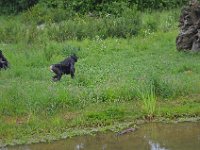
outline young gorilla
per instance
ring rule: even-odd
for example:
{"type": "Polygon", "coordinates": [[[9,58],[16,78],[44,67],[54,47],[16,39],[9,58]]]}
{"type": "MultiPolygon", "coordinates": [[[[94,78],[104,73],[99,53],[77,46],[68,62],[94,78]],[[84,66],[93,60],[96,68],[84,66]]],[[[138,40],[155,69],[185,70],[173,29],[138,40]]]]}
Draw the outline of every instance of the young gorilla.
{"type": "Polygon", "coordinates": [[[1,49],[0,51],[0,70],[2,69],[6,69],[10,66],[8,66],[8,61],[7,60],[2,53],[1,49]]]}
{"type": "Polygon", "coordinates": [[[54,64],[50,66],[50,70],[56,74],[55,77],[54,75],[52,80],[55,81],[59,81],[61,79],[62,75],[67,74],[65,75],[70,74],[72,79],[73,77],[74,79],[75,67],[75,62],[77,62],[78,58],[75,54],[74,54],[70,56],[64,60],[57,64],[54,64]]]}

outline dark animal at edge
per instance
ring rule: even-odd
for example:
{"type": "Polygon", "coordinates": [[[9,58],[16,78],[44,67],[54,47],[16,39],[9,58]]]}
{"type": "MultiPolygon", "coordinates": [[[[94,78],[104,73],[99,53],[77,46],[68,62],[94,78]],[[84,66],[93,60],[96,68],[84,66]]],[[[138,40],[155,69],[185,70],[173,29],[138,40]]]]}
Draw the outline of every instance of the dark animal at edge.
{"type": "Polygon", "coordinates": [[[3,69],[7,69],[9,67],[7,59],[5,58],[1,50],[0,51],[0,70],[3,69]]]}
{"type": "Polygon", "coordinates": [[[60,81],[60,80],[62,76],[62,75],[66,74],[66,75],[70,74],[72,79],[73,77],[74,79],[75,69],[75,63],[77,62],[78,58],[75,54],[74,54],[70,56],[64,60],[57,64],[54,64],[50,66],[50,70],[56,74],[56,75],[53,76],[52,80],[55,81],[60,81]]]}

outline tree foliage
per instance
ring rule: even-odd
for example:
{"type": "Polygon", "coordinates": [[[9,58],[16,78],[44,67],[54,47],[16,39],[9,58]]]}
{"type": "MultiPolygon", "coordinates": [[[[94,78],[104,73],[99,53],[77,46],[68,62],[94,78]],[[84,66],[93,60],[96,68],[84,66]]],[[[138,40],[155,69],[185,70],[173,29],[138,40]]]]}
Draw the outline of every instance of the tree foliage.
{"type": "Polygon", "coordinates": [[[20,12],[26,10],[39,2],[39,0],[0,0],[0,13],[7,14],[13,13],[15,14],[20,12]]]}
{"type": "Polygon", "coordinates": [[[126,6],[127,7],[131,7],[135,5],[137,6],[137,8],[141,10],[146,9],[156,9],[171,8],[181,6],[189,1],[187,0],[136,0],[1,0],[0,3],[0,13],[9,14],[15,14],[23,11],[28,9],[36,4],[41,5],[41,4],[46,7],[49,8],[61,8],[64,10],[71,10],[78,13],[83,14],[90,12],[94,12],[103,13],[105,12],[110,13],[117,13],[126,6]]]}

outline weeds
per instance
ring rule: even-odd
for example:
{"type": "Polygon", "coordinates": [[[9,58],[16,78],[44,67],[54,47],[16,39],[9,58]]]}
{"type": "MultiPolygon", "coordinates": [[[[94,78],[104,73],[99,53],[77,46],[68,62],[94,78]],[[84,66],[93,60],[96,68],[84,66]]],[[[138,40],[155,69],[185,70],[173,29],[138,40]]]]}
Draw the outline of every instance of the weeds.
{"type": "Polygon", "coordinates": [[[155,87],[153,82],[151,80],[149,84],[150,85],[143,86],[142,89],[139,89],[139,97],[142,101],[142,105],[143,103],[142,107],[144,111],[144,112],[146,115],[147,119],[151,120],[154,117],[156,108],[156,100],[157,102],[156,98],[157,100],[155,93],[155,87]]]}
{"type": "Polygon", "coordinates": [[[92,18],[87,16],[83,17],[76,16],[75,18],[71,18],[67,20],[63,20],[60,22],[52,23],[45,19],[38,25],[37,21],[32,20],[32,22],[24,21],[23,15],[16,17],[9,17],[5,18],[0,16],[1,23],[0,21],[0,30],[1,34],[0,41],[2,43],[20,43],[18,42],[28,43],[29,45],[33,45],[38,44],[43,45],[43,43],[49,43],[49,41],[63,42],[67,40],[82,40],[86,38],[91,39],[95,39],[98,37],[101,39],[111,38],[115,37],[120,38],[128,38],[133,37],[141,33],[146,36],[158,30],[163,31],[168,31],[175,28],[177,26],[176,22],[178,14],[178,10],[172,10],[172,12],[163,11],[162,14],[155,12],[154,13],[148,12],[142,13],[138,11],[134,8],[130,9],[126,8],[123,12],[121,16],[113,16],[113,15],[101,17],[96,17],[92,18]]]}

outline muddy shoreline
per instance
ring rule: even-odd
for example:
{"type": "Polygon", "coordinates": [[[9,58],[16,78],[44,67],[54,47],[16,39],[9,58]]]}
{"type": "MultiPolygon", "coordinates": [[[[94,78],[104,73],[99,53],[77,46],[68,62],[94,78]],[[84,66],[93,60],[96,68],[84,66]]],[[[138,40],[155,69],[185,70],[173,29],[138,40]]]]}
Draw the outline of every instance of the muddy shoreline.
{"type": "Polygon", "coordinates": [[[181,118],[172,119],[160,117],[161,118],[155,118],[154,120],[150,121],[145,120],[143,119],[139,119],[135,121],[131,122],[117,123],[113,125],[102,127],[93,128],[89,128],[79,129],[81,128],[68,129],[66,132],[58,134],[58,136],[53,136],[49,135],[37,137],[30,139],[17,139],[10,141],[6,143],[0,143],[0,148],[4,148],[9,146],[14,147],[12,146],[26,145],[44,143],[48,143],[55,142],[61,140],[63,140],[77,136],[90,135],[94,135],[98,133],[102,133],[111,132],[116,135],[116,134],[124,129],[131,128],[135,128],[138,130],[140,130],[140,125],[142,125],[150,123],[164,123],[169,124],[169,123],[173,124],[187,122],[200,122],[200,117],[195,117],[181,118]]]}

